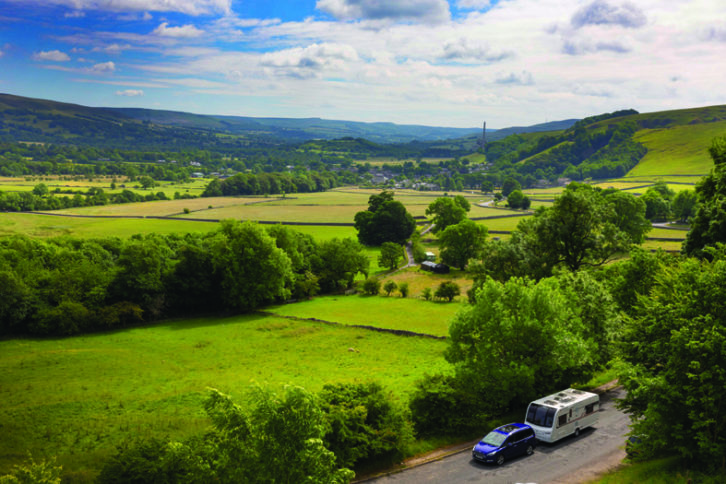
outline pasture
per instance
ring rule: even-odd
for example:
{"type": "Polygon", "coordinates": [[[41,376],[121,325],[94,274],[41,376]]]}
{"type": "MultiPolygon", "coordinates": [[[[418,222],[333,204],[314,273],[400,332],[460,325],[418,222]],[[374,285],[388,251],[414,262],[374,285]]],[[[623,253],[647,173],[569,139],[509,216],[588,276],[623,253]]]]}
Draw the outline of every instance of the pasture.
{"type": "MultiPolygon", "coordinates": [[[[446,342],[429,338],[397,336],[369,330],[261,315],[248,315],[225,318],[199,318],[173,321],[110,333],[49,340],[8,340],[0,342],[0,425],[3,437],[0,441],[0,474],[4,474],[12,465],[24,460],[28,450],[36,457],[56,455],[64,469],[76,472],[97,468],[123,440],[167,436],[178,439],[200,432],[209,424],[200,404],[207,388],[213,387],[230,394],[242,405],[245,390],[254,382],[279,389],[284,384],[299,385],[316,392],[326,383],[378,381],[404,401],[413,389],[413,384],[425,374],[448,371],[443,355],[446,342]]],[[[452,303],[444,310],[428,313],[430,324],[445,327],[456,305],[452,303]]],[[[355,297],[345,299],[339,307],[339,322],[348,323],[353,307],[344,308],[355,297]]],[[[385,304],[371,304],[373,315],[382,314],[389,309],[385,304]]],[[[289,305],[293,313],[297,305],[289,305]]]]}
{"type": "Polygon", "coordinates": [[[726,120],[716,122],[684,125],[663,129],[649,129],[638,131],[633,138],[648,148],[648,152],[628,174],[630,176],[700,175],[706,175],[713,167],[713,162],[708,152],[708,148],[715,137],[722,136],[726,130],[726,120]]]}
{"type": "Polygon", "coordinates": [[[65,190],[80,191],[87,191],[92,188],[101,188],[107,193],[119,193],[126,189],[144,195],[151,193],[164,192],[167,197],[172,198],[176,192],[198,196],[203,192],[209,179],[193,179],[187,182],[179,182],[157,181],[157,186],[151,189],[144,189],[136,182],[129,181],[124,177],[96,176],[90,177],[72,176],[34,176],[21,178],[17,177],[0,177],[0,191],[16,192],[27,191],[32,191],[37,184],[44,183],[52,193],[57,189],[61,190],[60,196],[65,190]],[[116,180],[116,188],[112,189],[111,184],[114,179],[116,180]]]}
{"type": "MultiPolygon", "coordinates": [[[[447,336],[450,321],[460,307],[456,302],[450,303],[426,301],[417,297],[420,291],[412,291],[408,298],[401,298],[396,290],[391,296],[363,296],[359,295],[318,297],[312,300],[289,304],[267,307],[265,311],[277,315],[319,319],[349,325],[361,325],[387,329],[408,331],[436,336],[447,336]]],[[[402,274],[409,274],[414,277],[385,277],[384,282],[390,279],[400,282],[413,279],[418,275],[414,272],[407,271],[402,274]]],[[[438,286],[429,277],[425,287],[438,286]]],[[[465,290],[463,296],[458,299],[466,299],[465,290]]],[[[410,288],[418,285],[410,283],[410,288]]]]}

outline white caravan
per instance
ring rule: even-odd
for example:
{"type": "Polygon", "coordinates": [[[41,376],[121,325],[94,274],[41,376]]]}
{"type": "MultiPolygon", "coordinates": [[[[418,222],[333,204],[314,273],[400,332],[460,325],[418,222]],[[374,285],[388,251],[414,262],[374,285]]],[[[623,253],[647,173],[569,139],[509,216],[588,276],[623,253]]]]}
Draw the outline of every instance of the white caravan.
{"type": "Polygon", "coordinates": [[[568,389],[563,391],[541,398],[530,403],[527,411],[525,423],[532,427],[538,440],[544,442],[554,442],[569,435],[579,435],[581,430],[593,425],[597,422],[600,403],[599,395],[575,389],[568,389]]]}

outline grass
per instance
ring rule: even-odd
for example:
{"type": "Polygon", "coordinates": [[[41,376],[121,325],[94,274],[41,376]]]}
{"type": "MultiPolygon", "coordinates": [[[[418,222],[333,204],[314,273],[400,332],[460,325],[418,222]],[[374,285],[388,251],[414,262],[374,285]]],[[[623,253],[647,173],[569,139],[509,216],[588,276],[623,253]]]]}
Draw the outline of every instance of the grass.
{"type": "Polygon", "coordinates": [[[64,339],[34,340],[9,340],[0,342],[0,419],[3,437],[0,441],[0,476],[25,459],[27,450],[37,456],[56,455],[64,469],[76,472],[97,468],[119,443],[127,439],[171,436],[178,439],[200,432],[208,423],[200,405],[206,390],[210,386],[232,395],[238,403],[252,381],[276,387],[285,384],[295,384],[317,392],[325,383],[378,381],[405,401],[413,388],[413,384],[425,374],[448,370],[443,357],[445,342],[424,338],[395,336],[362,329],[291,320],[272,316],[249,315],[229,318],[202,318],[164,322],[155,326],[64,339]]]}
{"type": "Polygon", "coordinates": [[[632,176],[650,176],[683,174],[692,175],[706,175],[713,167],[713,162],[708,152],[712,139],[718,136],[722,136],[726,131],[726,121],[677,126],[665,129],[642,130],[636,133],[634,139],[647,147],[649,151],[645,156],[627,175],[632,176]]]}
{"type": "Polygon", "coordinates": [[[590,484],[685,484],[689,483],[712,484],[723,483],[726,476],[726,471],[722,470],[720,475],[716,474],[710,475],[704,474],[700,469],[694,469],[692,463],[685,463],[676,457],[667,457],[649,461],[633,463],[626,463],[615,470],[596,480],[590,481],[590,484]]]}
{"type": "Polygon", "coordinates": [[[401,298],[396,290],[392,296],[363,296],[359,295],[318,297],[312,300],[266,308],[266,310],[275,314],[305,318],[315,318],[333,322],[340,322],[344,324],[373,326],[382,328],[409,331],[437,336],[447,336],[449,323],[460,307],[458,303],[443,303],[427,301],[416,298],[417,293],[411,293],[408,298],[401,298]]]}
{"type": "Polygon", "coordinates": [[[213,230],[219,225],[216,223],[175,220],[82,218],[64,217],[23,213],[4,213],[0,218],[0,236],[14,234],[23,234],[35,237],[51,237],[63,235],[70,235],[83,238],[104,237],[118,237],[127,238],[136,233],[157,233],[164,234],[175,233],[204,232],[213,230]]]}
{"type": "MultiPolygon", "coordinates": [[[[201,195],[209,181],[208,179],[193,179],[188,182],[177,182],[157,181],[158,186],[151,189],[142,189],[137,182],[131,182],[120,176],[115,177],[109,176],[94,176],[91,181],[87,177],[53,176],[35,176],[31,177],[0,177],[0,191],[31,191],[38,183],[44,183],[52,193],[57,188],[63,190],[86,191],[91,188],[101,188],[107,193],[119,193],[125,189],[144,195],[151,193],[164,192],[168,198],[172,198],[175,192],[191,194],[197,196],[201,195]],[[111,182],[116,177],[116,188],[111,190],[111,182]]],[[[61,192],[59,196],[73,196],[61,192]]]]}

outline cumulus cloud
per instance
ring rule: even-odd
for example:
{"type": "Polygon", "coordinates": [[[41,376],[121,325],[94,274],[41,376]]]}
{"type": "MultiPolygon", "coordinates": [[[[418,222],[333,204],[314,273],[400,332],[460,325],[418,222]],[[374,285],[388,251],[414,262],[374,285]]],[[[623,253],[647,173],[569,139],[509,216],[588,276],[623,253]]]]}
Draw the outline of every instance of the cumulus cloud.
{"type": "Polygon", "coordinates": [[[41,6],[58,5],[69,7],[76,11],[93,10],[120,12],[154,11],[161,12],[177,12],[195,16],[211,14],[228,14],[231,10],[231,0],[11,0],[20,3],[33,3],[41,6]]]}
{"type": "Polygon", "coordinates": [[[93,73],[110,73],[116,70],[115,62],[109,61],[102,63],[97,63],[90,68],[93,73]]]}
{"type": "Polygon", "coordinates": [[[491,6],[491,0],[458,0],[457,7],[464,10],[475,10],[487,8],[491,6]]]}
{"type": "Polygon", "coordinates": [[[194,38],[199,37],[204,34],[203,30],[198,29],[194,26],[190,24],[178,27],[168,27],[168,22],[163,22],[151,33],[162,37],[181,38],[194,38]]]}
{"type": "Polygon", "coordinates": [[[431,23],[445,22],[450,19],[449,5],[447,0],[398,0],[392,1],[370,0],[317,0],[316,8],[329,14],[338,19],[347,20],[375,20],[408,21],[431,23]]]}
{"type": "Polygon", "coordinates": [[[347,62],[355,62],[359,57],[355,49],[349,45],[337,44],[314,44],[304,48],[295,48],[264,54],[260,61],[260,66],[277,69],[281,73],[290,77],[307,78],[318,76],[320,72],[326,69],[341,70],[347,62]]]}
{"type": "Polygon", "coordinates": [[[591,3],[578,10],[573,16],[570,23],[576,28],[580,28],[589,25],[617,25],[628,28],[638,28],[644,26],[647,20],[645,15],[641,10],[631,3],[627,2],[619,6],[611,4],[603,0],[596,0],[591,3]]]}
{"type": "Polygon", "coordinates": [[[53,50],[49,51],[42,51],[38,52],[33,55],[33,59],[39,61],[67,62],[71,59],[67,54],[58,50],[53,50]]]}
{"type": "Polygon", "coordinates": [[[534,83],[533,76],[530,72],[526,71],[522,71],[518,73],[512,72],[508,74],[501,74],[495,79],[495,83],[505,85],[531,85],[534,83]]]}
{"type": "Polygon", "coordinates": [[[116,91],[116,95],[118,96],[129,97],[136,97],[143,96],[144,94],[143,90],[131,89],[127,89],[127,90],[120,91],[122,90],[116,91]]]}
{"type": "Polygon", "coordinates": [[[486,45],[473,43],[468,39],[463,37],[455,40],[450,40],[446,42],[443,48],[443,53],[441,57],[448,60],[455,60],[466,61],[476,63],[485,63],[501,61],[514,55],[511,51],[495,51],[486,45]]]}
{"type": "Polygon", "coordinates": [[[573,56],[605,51],[621,54],[630,52],[631,50],[628,46],[616,41],[606,41],[598,42],[569,40],[564,42],[562,52],[568,55],[573,55],[573,56]]]}

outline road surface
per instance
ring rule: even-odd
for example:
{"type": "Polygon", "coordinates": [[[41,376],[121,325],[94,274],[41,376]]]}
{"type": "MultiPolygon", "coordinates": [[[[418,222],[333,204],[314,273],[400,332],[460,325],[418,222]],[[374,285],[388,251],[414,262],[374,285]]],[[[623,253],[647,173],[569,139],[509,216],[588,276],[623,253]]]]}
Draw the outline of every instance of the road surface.
{"type": "MultiPolygon", "coordinates": [[[[370,481],[377,484],[472,483],[482,482],[491,483],[578,483],[591,479],[617,465],[625,456],[623,448],[630,421],[629,417],[614,407],[614,399],[624,397],[624,390],[618,387],[601,395],[601,410],[597,425],[582,432],[578,437],[570,436],[554,444],[539,444],[533,456],[520,457],[510,461],[501,466],[487,465],[476,462],[472,459],[470,450],[452,456],[370,481]]],[[[491,429],[482,429],[483,435],[491,429]]]]}

